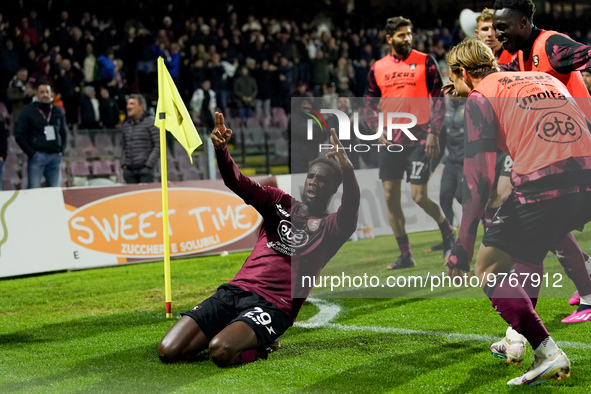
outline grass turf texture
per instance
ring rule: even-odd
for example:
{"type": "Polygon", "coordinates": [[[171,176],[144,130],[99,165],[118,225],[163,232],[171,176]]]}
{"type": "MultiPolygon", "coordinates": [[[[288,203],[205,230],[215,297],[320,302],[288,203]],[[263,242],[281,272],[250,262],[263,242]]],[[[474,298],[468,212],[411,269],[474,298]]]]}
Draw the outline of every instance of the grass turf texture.
{"type": "MultiPolygon", "coordinates": [[[[341,312],[326,326],[317,328],[291,327],[283,338],[283,347],[268,359],[236,368],[218,369],[210,360],[187,364],[164,365],[157,359],[156,345],[175,320],[164,318],[163,266],[159,262],[4,280],[0,280],[0,392],[34,393],[115,392],[119,393],[204,392],[420,392],[425,393],[506,392],[508,380],[523,373],[533,359],[531,347],[522,366],[509,365],[489,355],[489,344],[504,334],[506,325],[484,298],[332,298],[324,300],[341,308],[341,312]]],[[[363,274],[425,275],[443,271],[441,252],[426,253],[422,251],[441,240],[438,231],[410,234],[418,268],[393,272],[384,270],[396,257],[392,236],[347,243],[333,260],[332,273],[363,274]]],[[[561,324],[560,320],[574,311],[565,298],[541,298],[536,309],[555,340],[568,344],[564,349],[572,362],[572,376],[560,382],[554,381],[532,388],[511,388],[510,392],[589,392],[591,387],[590,324],[561,324]]],[[[237,253],[224,257],[217,256],[172,261],[173,309],[175,316],[212,294],[223,278],[233,277],[248,254],[237,253]]],[[[304,322],[320,312],[316,305],[305,303],[297,322],[304,322]]],[[[576,233],[583,250],[591,251],[591,234],[576,233]]],[[[550,254],[546,260],[549,272],[561,272],[558,261],[550,254]]],[[[571,294],[572,283],[564,276],[562,293],[571,294]]],[[[552,292],[542,289],[548,297],[552,292]]]]}

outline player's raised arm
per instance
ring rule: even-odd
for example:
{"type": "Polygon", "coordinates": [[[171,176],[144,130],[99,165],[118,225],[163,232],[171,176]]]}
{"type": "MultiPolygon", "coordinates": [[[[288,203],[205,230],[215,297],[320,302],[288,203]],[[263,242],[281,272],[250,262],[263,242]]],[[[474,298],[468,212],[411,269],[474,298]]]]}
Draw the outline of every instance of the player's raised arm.
{"type": "Polygon", "coordinates": [[[332,133],[330,138],[332,146],[331,150],[325,155],[330,158],[333,157],[339,164],[342,169],[353,169],[353,165],[346,153],[340,141],[337,136],[334,128],[331,128],[330,132],[332,133]]]}
{"type": "Polygon", "coordinates": [[[215,127],[211,133],[210,137],[215,148],[220,148],[225,145],[230,139],[232,135],[231,129],[225,127],[224,114],[215,111],[215,127]]]}

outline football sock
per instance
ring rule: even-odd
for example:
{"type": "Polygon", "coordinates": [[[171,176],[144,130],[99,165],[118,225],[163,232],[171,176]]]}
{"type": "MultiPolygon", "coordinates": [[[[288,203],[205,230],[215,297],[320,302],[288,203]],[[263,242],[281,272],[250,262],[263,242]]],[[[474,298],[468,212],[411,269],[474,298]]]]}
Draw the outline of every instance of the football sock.
{"type": "Polygon", "coordinates": [[[569,233],[553,246],[554,252],[567,275],[575,285],[580,294],[591,294],[591,280],[585,267],[586,255],[581,249],[573,235],[569,233]]]}
{"type": "Polygon", "coordinates": [[[581,296],[580,294],[580,304],[583,305],[590,305],[591,307],[591,294],[587,294],[589,295],[581,296]]]}
{"type": "Polygon", "coordinates": [[[498,207],[496,208],[487,208],[489,207],[485,208],[485,209],[483,222],[485,230],[489,227],[492,222],[494,216],[498,209],[498,207]]]}
{"type": "Polygon", "coordinates": [[[523,335],[535,350],[549,335],[549,334],[533,307],[531,300],[519,283],[515,286],[510,286],[510,281],[506,280],[501,284],[502,276],[498,276],[493,286],[490,280],[483,289],[491,301],[494,308],[508,324],[512,326],[515,330],[523,335]]]}
{"type": "Polygon", "coordinates": [[[453,233],[453,228],[450,223],[448,219],[446,218],[442,223],[438,223],[439,228],[443,237],[446,237],[453,233]]]}
{"type": "Polygon", "coordinates": [[[512,259],[515,263],[515,272],[516,278],[522,286],[524,290],[531,300],[533,308],[535,309],[537,304],[539,294],[544,273],[544,266],[543,262],[539,265],[530,264],[516,259],[512,259]],[[533,285],[538,282],[538,287],[533,285]]]}
{"type": "Polygon", "coordinates": [[[396,238],[401,254],[408,254],[412,257],[413,256],[407,233],[405,235],[397,237],[396,238]]]}
{"type": "Polygon", "coordinates": [[[552,357],[558,352],[560,352],[560,350],[552,338],[549,336],[543,340],[538,346],[532,346],[535,350],[535,354],[537,357],[546,358],[552,357]]]}
{"type": "Polygon", "coordinates": [[[519,340],[521,340],[523,336],[513,328],[514,327],[509,326],[506,332],[506,337],[510,340],[514,341],[519,340]]]}
{"type": "Polygon", "coordinates": [[[591,305],[582,304],[581,302],[581,304],[576,310],[577,313],[582,312],[587,310],[591,310],[591,305]]]}

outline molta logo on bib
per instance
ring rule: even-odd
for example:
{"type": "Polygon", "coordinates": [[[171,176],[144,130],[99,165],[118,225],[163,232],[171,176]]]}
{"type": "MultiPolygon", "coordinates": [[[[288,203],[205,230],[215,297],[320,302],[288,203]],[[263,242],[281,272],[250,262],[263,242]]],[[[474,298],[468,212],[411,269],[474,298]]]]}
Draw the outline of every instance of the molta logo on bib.
{"type": "Polygon", "coordinates": [[[539,86],[537,85],[533,87],[525,87],[518,92],[517,104],[520,108],[528,110],[543,110],[560,108],[568,104],[568,99],[560,92],[549,87],[539,86]]]}

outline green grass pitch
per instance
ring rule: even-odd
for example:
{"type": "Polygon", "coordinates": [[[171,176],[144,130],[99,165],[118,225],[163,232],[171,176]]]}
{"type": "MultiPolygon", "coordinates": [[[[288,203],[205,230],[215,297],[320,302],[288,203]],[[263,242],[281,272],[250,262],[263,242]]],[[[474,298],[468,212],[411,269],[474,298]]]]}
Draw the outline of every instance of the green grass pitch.
{"type": "MultiPolygon", "coordinates": [[[[531,347],[522,366],[508,365],[490,355],[489,344],[504,334],[507,325],[494,311],[480,290],[460,289],[417,293],[407,289],[395,292],[331,291],[325,288],[314,289],[312,297],[320,301],[306,302],[295,325],[284,335],[281,349],[266,360],[234,368],[218,369],[210,360],[187,364],[164,365],[157,359],[156,345],[175,320],[165,318],[162,262],[0,280],[0,393],[115,393],[246,392],[381,393],[554,392],[583,393],[591,391],[591,323],[563,324],[559,321],[574,310],[566,302],[575,286],[563,275],[560,288],[543,288],[537,310],[553,337],[566,352],[572,362],[572,377],[561,381],[553,381],[537,387],[507,388],[506,381],[524,372],[533,359],[531,347]]],[[[385,269],[398,255],[393,235],[346,243],[322,275],[376,275],[383,281],[389,275],[421,276],[441,274],[443,261],[440,252],[426,253],[425,249],[441,240],[438,231],[410,234],[417,264],[416,268],[394,273],[385,269]]],[[[173,310],[175,317],[210,295],[239,269],[248,253],[234,253],[225,257],[215,256],[172,261],[173,310]]],[[[555,257],[549,253],[545,263],[551,276],[562,271],[555,257]]],[[[585,251],[591,252],[591,234],[575,233],[585,251]]]]}

